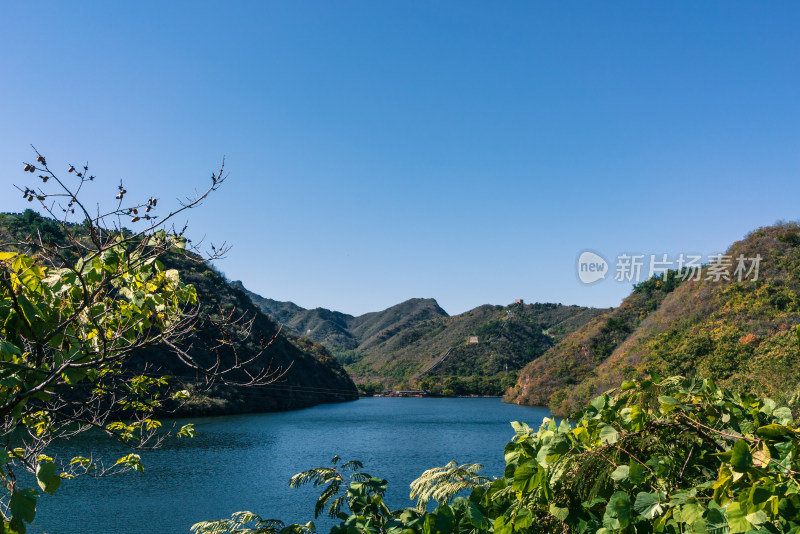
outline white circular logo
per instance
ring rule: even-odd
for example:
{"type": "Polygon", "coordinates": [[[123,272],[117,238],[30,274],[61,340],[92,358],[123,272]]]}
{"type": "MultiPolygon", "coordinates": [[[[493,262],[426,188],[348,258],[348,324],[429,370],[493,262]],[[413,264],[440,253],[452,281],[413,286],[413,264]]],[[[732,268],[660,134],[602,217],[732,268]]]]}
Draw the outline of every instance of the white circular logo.
{"type": "Polygon", "coordinates": [[[608,265],[605,259],[594,252],[585,251],[580,254],[578,261],[578,276],[581,282],[585,284],[590,284],[605,278],[608,272],[608,265]]]}

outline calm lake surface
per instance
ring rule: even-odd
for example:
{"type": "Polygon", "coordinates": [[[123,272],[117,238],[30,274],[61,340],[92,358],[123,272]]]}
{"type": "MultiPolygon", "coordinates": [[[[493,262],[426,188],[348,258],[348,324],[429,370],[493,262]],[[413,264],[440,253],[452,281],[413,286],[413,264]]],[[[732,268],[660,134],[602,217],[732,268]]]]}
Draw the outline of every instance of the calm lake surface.
{"type": "MultiPolygon", "coordinates": [[[[428,468],[444,465],[450,461],[483,463],[486,476],[501,476],[504,465],[502,449],[513,434],[509,421],[523,421],[535,428],[549,413],[546,409],[504,404],[500,399],[366,398],[353,402],[320,406],[292,412],[191,419],[200,435],[193,439],[168,440],[160,449],[141,453],[146,472],[95,480],[84,478],[64,482],[55,496],[43,495],[39,501],[36,526],[50,534],[171,533],[189,534],[189,526],[201,520],[228,518],[235,511],[250,510],[264,517],[304,523],[313,519],[313,506],[320,492],[319,488],[288,488],[289,477],[312,467],[327,465],[334,455],[363,461],[366,472],[389,480],[386,502],[392,510],[410,505],[408,484],[428,468]]],[[[99,437],[82,437],[59,449],[59,458],[92,454],[112,460],[128,452],[99,437]]],[[[327,532],[333,522],[322,518],[316,521],[319,532],[327,532]]]]}

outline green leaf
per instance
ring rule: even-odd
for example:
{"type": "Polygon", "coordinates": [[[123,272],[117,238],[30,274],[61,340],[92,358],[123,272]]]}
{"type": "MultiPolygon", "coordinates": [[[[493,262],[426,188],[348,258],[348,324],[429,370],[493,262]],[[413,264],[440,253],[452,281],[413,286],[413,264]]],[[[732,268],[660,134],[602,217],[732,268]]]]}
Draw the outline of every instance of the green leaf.
{"type": "Polygon", "coordinates": [[[516,434],[520,436],[525,436],[530,434],[531,430],[527,424],[516,421],[513,421],[510,423],[516,434]]]}
{"type": "Polygon", "coordinates": [[[619,438],[619,434],[617,430],[611,425],[604,425],[600,431],[600,439],[602,444],[612,444],[616,442],[619,438]]]}
{"type": "Polygon", "coordinates": [[[748,444],[744,439],[739,439],[734,445],[730,462],[732,469],[737,472],[743,472],[752,466],[753,457],[748,444]]]}
{"type": "Polygon", "coordinates": [[[9,505],[12,515],[16,518],[27,523],[31,523],[34,519],[36,511],[36,504],[38,496],[35,490],[31,488],[16,491],[12,494],[9,505]]]}
{"type": "Polygon", "coordinates": [[[517,530],[522,530],[527,528],[531,526],[532,522],[532,515],[530,511],[524,508],[519,511],[514,519],[514,528],[517,530]]]}
{"type": "Polygon", "coordinates": [[[51,461],[43,461],[38,464],[36,472],[37,483],[42,490],[53,495],[61,483],[61,479],[56,472],[57,469],[55,464],[51,461]]]}
{"type": "Polygon", "coordinates": [[[621,484],[627,482],[629,479],[629,475],[630,467],[627,465],[621,465],[616,468],[610,475],[612,479],[621,484]]]}
{"type": "Polygon", "coordinates": [[[662,413],[668,413],[673,410],[679,405],[679,401],[674,398],[670,396],[659,396],[659,400],[662,413]]]}
{"type": "Polygon", "coordinates": [[[63,377],[67,383],[73,385],[78,383],[83,380],[86,376],[86,372],[83,368],[79,368],[67,367],[62,374],[63,377]]]}
{"type": "Polygon", "coordinates": [[[569,508],[566,506],[560,506],[552,502],[549,506],[549,513],[560,520],[564,523],[569,515],[569,508]]]}
{"type": "Polygon", "coordinates": [[[702,506],[695,502],[687,502],[680,507],[681,517],[683,521],[689,524],[693,524],[696,520],[701,518],[703,514],[704,510],[702,506]]]}
{"type": "Polygon", "coordinates": [[[794,430],[788,426],[776,424],[763,425],[756,430],[756,434],[760,437],[770,439],[777,439],[785,436],[794,434],[794,430]]]}
{"type": "Polygon", "coordinates": [[[632,484],[637,485],[642,484],[646,479],[649,473],[645,467],[640,463],[632,459],[629,468],[629,479],[632,484]]]}
{"type": "Polygon", "coordinates": [[[489,526],[489,521],[473,503],[467,502],[465,513],[465,516],[469,523],[477,529],[485,532],[489,526]]]}
{"type": "Polygon", "coordinates": [[[435,520],[430,530],[430,534],[446,534],[452,532],[456,523],[455,516],[451,507],[447,505],[443,505],[436,509],[435,520]]]}
{"type": "Polygon", "coordinates": [[[192,438],[197,436],[197,432],[194,428],[194,424],[187,424],[182,426],[177,435],[179,438],[183,437],[187,437],[192,438]]]}
{"type": "Polygon", "coordinates": [[[737,533],[744,533],[751,529],[753,525],[745,518],[745,513],[741,508],[740,503],[736,502],[730,502],[726,509],[726,513],[729,527],[732,534],[737,533]]]}
{"type": "Polygon", "coordinates": [[[537,459],[541,462],[546,463],[554,463],[565,453],[571,449],[571,444],[566,434],[555,434],[552,438],[546,445],[542,447],[537,455],[537,459]]]}
{"type": "Polygon", "coordinates": [[[727,520],[723,514],[721,509],[717,508],[713,508],[709,507],[706,514],[705,521],[707,529],[710,531],[718,529],[723,529],[728,525],[727,520]]]}
{"type": "Polygon", "coordinates": [[[511,488],[515,491],[531,492],[541,484],[543,475],[544,473],[542,468],[537,464],[533,462],[528,462],[517,468],[514,472],[514,480],[511,488]]]}
{"type": "Polygon", "coordinates": [[[777,419],[779,424],[785,425],[792,424],[793,418],[791,410],[787,407],[781,407],[773,410],[772,415],[777,419]]]}
{"type": "Polygon", "coordinates": [[[0,352],[7,354],[11,354],[19,356],[22,356],[22,352],[17,346],[10,342],[4,339],[0,339],[0,352]]]}
{"type": "Polygon", "coordinates": [[[1,532],[5,534],[26,534],[26,528],[24,522],[14,517],[10,522],[3,525],[0,519],[0,527],[4,526],[5,530],[1,532]]]}
{"type": "Polygon", "coordinates": [[[628,494],[624,492],[615,492],[609,500],[603,520],[603,525],[607,528],[614,530],[625,528],[630,523],[631,515],[631,504],[628,494]]]}
{"type": "Polygon", "coordinates": [[[644,411],[637,405],[633,405],[620,411],[623,422],[627,428],[635,432],[641,431],[644,427],[645,421],[644,411]]]}
{"type": "Polygon", "coordinates": [[[658,498],[654,493],[644,492],[637,493],[637,496],[633,508],[639,514],[651,520],[662,513],[663,509],[658,498]]]}
{"type": "Polygon", "coordinates": [[[636,386],[636,382],[632,381],[623,381],[621,386],[621,390],[624,391],[635,388],[636,386]]]}
{"type": "Polygon", "coordinates": [[[605,394],[602,395],[595,398],[590,402],[590,406],[594,407],[599,413],[601,411],[607,406],[609,397],[605,394]]]}
{"type": "Polygon", "coordinates": [[[513,530],[513,526],[510,520],[501,515],[497,517],[494,523],[494,534],[511,534],[513,530]]]}

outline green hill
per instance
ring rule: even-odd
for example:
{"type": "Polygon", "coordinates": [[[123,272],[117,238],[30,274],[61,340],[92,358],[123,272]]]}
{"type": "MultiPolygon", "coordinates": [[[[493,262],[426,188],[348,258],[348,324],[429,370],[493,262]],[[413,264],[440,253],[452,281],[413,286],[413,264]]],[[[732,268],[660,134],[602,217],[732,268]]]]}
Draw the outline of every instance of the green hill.
{"type": "Polygon", "coordinates": [[[800,320],[800,226],[792,223],[758,229],[730,247],[726,254],[733,258],[762,256],[757,281],[751,278],[714,281],[708,278],[708,267],[704,268],[700,281],[689,280],[677,285],[651,280],[642,284],[616,309],[581,328],[523,370],[517,385],[506,393],[507,400],[521,404],[548,404],[555,413],[564,414],[584,404],[586,400],[626,379],[641,378],[651,372],[667,375],[701,376],[714,378],[720,385],[736,390],[750,390],[783,402],[796,402],[800,380],[800,360],[795,329],[800,320]]]}
{"type": "Polygon", "coordinates": [[[485,305],[450,318],[434,299],[411,299],[382,311],[356,317],[320,308],[307,310],[290,303],[267,299],[248,291],[248,295],[265,312],[284,323],[291,331],[327,346],[362,388],[373,390],[390,387],[418,387],[445,394],[500,394],[516,380],[518,370],[545,352],[568,334],[596,316],[607,311],[581,307],[546,304],[499,306],[485,305]],[[469,343],[470,337],[477,337],[477,343],[469,343]]]}
{"type": "Polygon", "coordinates": [[[517,371],[542,354],[575,328],[604,311],[581,307],[539,303],[530,305],[518,304],[503,306],[484,305],[456,316],[429,320],[408,329],[370,349],[367,356],[348,367],[348,371],[363,380],[399,383],[404,382],[425,389],[446,394],[501,394],[505,387],[516,379],[517,371]]]}
{"type": "MultiPolygon", "coordinates": [[[[280,334],[266,351],[231,378],[246,380],[247,373],[256,374],[265,368],[286,371],[274,384],[249,388],[214,385],[210,390],[199,389],[195,375],[170,352],[162,348],[147,349],[135,354],[129,364],[138,371],[147,367],[151,373],[166,373],[186,381],[195,395],[181,411],[182,415],[232,413],[296,409],[326,402],[336,402],[358,398],[355,385],[341,366],[323,346],[291,336],[280,334]]],[[[209,320],[218,314],[232,312],[253,320],[252,336],[245,338],[242,324],[231,334],[232,346],[225,347],[218,353],[223,367],[233,362],[234,348],[244,361],[261,351],[261,344],[274,336],[278,328],[275,322],[256,307],[242,290],[232,286],[218,273],[189,253],[164,256],[162,260],[166,267],[180,270],[182,281],[195,285],[200,306],[199,314],[200,320],[194,333],[182,342],[202,366],[212,366],[218,355],[214,348],[225,335],[209,320]]],[[[59,225],[29,210],[22,214],[0,214],[0,239],[7,243],[14,236],[25,236],[38,231],[45,241],[62,242],[63,238],[59,225]]]]}
{"type": "Polygon", "coordinates": [[[294,333],[323,344],[332,351],[337,352],[368,348],[382,342],[402,330],[419,322],[436,317],[447,316],[446,312],[432,299],[411,299],[382,311],[369,313],[357,317],[323,308],[305,309],[291,302],[283,302],[263,297],[246,289],[241,281],[234,281],[232,285],[243,290],[260,309],[294,333]]]}

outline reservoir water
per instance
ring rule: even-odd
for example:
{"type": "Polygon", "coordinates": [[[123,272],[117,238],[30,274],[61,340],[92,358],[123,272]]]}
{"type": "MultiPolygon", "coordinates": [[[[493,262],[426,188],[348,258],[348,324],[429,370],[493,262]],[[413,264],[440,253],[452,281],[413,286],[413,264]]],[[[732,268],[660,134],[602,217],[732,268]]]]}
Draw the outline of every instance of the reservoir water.
{"type": "MultiPolygon", "coordinates": [[[[536,428],[549,413],[545,408],[509,405],[496,398],[445,399],[431,398],[366,398],[353,402],[320,406],[289,412],[193,419],[199,437],[167,440],[160,449],[140,452],[146,471],[99,479],[81,478],[64,482],[54,496],[44,495],[39,499],[36,527],[50,534],[174,533],[188,534],[191,525],[202,520],[229,518],[234,511],[247,510],[288,523],[311,521],[319,487],[288,488],[288,480],[294,473],[327,464],[334,455],[363,461],[366,473],[389,480],[386,501],[391,510],[414,505],[409,499],[409,483],[428,468],[444,465],[450,461],[483,463],[485,476],[501,476],[504,465],[502,449],[514,433],[508,422],[518,420],[536,428]]],[[[83,436],[57,448],[60,458],[93,454],[111,461],[129,452],[98,436],[83,436]]],[[[327,533],[333,522],[322,517],[316,521],[319,532],[327,533]]]]}

